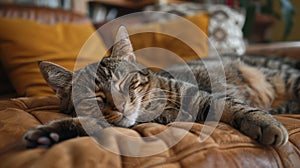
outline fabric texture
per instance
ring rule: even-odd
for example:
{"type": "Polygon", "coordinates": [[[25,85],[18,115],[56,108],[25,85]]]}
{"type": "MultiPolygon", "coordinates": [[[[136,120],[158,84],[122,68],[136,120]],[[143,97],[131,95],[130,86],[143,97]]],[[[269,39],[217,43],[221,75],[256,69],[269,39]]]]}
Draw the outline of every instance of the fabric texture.
{"type": "Polygon", "coordinates": [[[45,97],[43,98],[21,98],[4,101],[0,101],[0,167],[12,167],[16,168],[37,167],[72,167],[76,168],[93,167],[199,167],[228,167],[232,168],[249,167],[292,168],[299,167],[300,163],[300,115],[277,115],[276,118],[282,122],[289,132],[289,142],[285,145],[279,148],[275,148],[270,146],[263,146],[224,123],[218,123],[217,127],[207,139],[203,142],[199,141],[201,129],[205,127],[203,124],[187,122],[177,123],[172,123],[166,126],[154,123],[147,123],[136,126],[132,129],[113,127],[105,129],[98,135],[106,140],[101,146],[91,137],[80,137],[64,141],[48,149],[25,149],[22,139],[23,134],[29,129],[48,122],[52,120],[68,116],[58,112],[59,99],[55,97],[45,97]],[[137,157],[120,155],[109,150],[103,147],[104,143],[117,151],[129,152],[136,155],[143,152],[146,153],[158,149],[163,149],[174,140],[178,139],[179,132],[184,132],[185,136],[177,143],[166,150],[152,155],[137,157]],[[129,137],[139,138],[144,137],[151,137],[173,126],[171,132],[166,136],[158,136],[148,140],[140,144],[130,142],[129,137]]]}
{"type": "Polygon", "coordinates": [[[90,23],[59,23],[52,25],[38,23],[34,21],[22,19],[16,19],[0,18],[0,58],[4,68],[11,82],[19,96],[46,96],[53,95],[53,91],[47,85],[41,75],[37,63],[38,61],[45,60],[53,62],[63,66],[73,71],[75,62],[76,62],[76,68],[82,67],[90,63],[101,60],[101,52],[105,52],[105,48],[101,40],[97,35],[93,35],[92,41],[96,50],[92,50],[100,54],[98,55],[93,54],[89,55],[81,55],[78,57],[79,52],[85,42],[95,31],[93,27],[90,23]]]}

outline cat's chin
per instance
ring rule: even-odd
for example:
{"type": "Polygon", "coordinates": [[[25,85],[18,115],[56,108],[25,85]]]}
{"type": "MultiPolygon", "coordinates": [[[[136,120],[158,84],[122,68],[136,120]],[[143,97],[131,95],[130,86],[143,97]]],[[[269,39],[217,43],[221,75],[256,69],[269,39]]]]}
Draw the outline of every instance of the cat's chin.
{"type": "Polygon", "coordinates": [[[128,127],[133,126],[136,122],[137,117],[137,113],[132,113],[132,114],[128,116],[124,116],[124,114],[120,121],[116,122],[115,125],[123,127],[128,127]]]}
{"type": "Polygon", "coordinates": [[[121,120],[114,124],[117,126],[126,127],[134,126],[133,125],[135,124],[135,120],[131,120],[127,118],[123,117],[121,120]]]}

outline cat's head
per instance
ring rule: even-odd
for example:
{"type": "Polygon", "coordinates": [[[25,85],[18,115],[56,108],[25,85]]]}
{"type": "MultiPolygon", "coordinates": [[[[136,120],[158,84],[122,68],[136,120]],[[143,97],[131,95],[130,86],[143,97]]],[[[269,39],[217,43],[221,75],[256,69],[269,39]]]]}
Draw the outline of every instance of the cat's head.
{"type": "Polygon", "coordinates": [[[137,63],[129,37],[125,27],[120,27],[116,37],[116,41],[110,56],[103,58],[100,62],[89,65],[84,68],[74,72],[72,72],[63,67],[53,63],[44,61],[38,63],[43,76],[48,84],[50,86],[56,91],[57,95],[61,100],[61,112],[73,114],[74,112],[74,105],[75,103],[77,115],[93,115],[90,117],[102,117],[99,113],[99,107],[102,111],[109,122],[116,125],[128,127],[135,123],[140,109],[143,96],[139,95],[145,84],[149,83],[151,72],[137,63]],[[95,107],[95,102],[98,102],[98,107],[95,107]]]}
{"type": "Polygon", "coordinates": [[[129,127],[135,123],[140,113],[142,105],[143,100],[141,99],[143,98],[139,93],[144,89],[145,85],[150,83],[152,72],[137,62],[128,34],[125,27],[120,27],[116,37],[116,40],[110,56],[103,58],[100,62],[100,67],[105,67],[110,73],[105,75],[110,76],[106,87],[96,89],[96,92],[100,91],[105,93],[105,99],[106,104],[105,108],[104,113],[108,112],[108,116],[112,115],[114,119],[113,124],[120,126],[129,127]],[[107,105],[111,106],[112,108],[108,107],[107,105]]]}

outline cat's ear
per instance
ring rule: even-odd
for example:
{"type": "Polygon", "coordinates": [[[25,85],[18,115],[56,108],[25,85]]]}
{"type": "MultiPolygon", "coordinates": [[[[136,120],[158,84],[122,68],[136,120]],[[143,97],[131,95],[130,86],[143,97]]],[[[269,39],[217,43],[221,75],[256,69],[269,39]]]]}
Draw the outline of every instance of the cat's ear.
{"type": "Polygon", "coordinates": [[[116,37],[115,43],[113,47],[111,57],[114,57],[120,59],[124,59],[130,61],[134,61],[136,60],[131,43],[128,33],[125,27],[123,26],[121,26],[118,30],[116,37]]]}
{"type": "Polygon", "coordinates": [[[54,63],[49,62],[45,61],[40,61],[39,60],[38,65],[42,74],[48,85],[57,91],[61,89],[64,89],[65,87],[70,85],[72,81],[73,72],[70,71],[65,68],[54,63]]]}

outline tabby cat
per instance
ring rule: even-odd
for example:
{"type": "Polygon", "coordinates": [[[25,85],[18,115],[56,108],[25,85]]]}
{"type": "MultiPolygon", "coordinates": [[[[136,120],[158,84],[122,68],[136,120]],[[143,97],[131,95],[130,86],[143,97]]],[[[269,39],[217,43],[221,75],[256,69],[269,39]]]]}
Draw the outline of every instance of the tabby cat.
{"type": "Polygon", "coordinates": [[[197,84],[194,84],[187,79],[185,69],[179,64],[164,71],[155,73],[137,63],[127,32],[124,27],[120,27],[117,35],[116,42],[109,57],[105,57],[99,62],[91,64],[82,69],[72,72],[54,63],[43,61],[38,63],[42,73],[47,82],[57,93],[61,100],[60,111],[73,117],[53,121],[45,125],[39,126],[28,131],[24,136],[24,140],[28,148],[41,147],[49,147],[61,141],[80,136],[92,135],[109,126],[131,127],[139,123],[148,122],[155,122],[165,124],[176,121],[202,122],[208,118],[212,120],[220,117],[220,121],[224,122],[239,130],[248,136],[263,144],[278,146],[286,144],[288,140],[288,133],[284,126],[268,112],[281,113],[288,108],[277,110],[275,106],[281,105],[291,100],[299,104],[300,92],[300,74],[294,62],[286,60],[269,59],[265,57],[247,57],[223,56],[222,62],[224,67],[227,84],[219,83],[213,93],[210,80],[218,80],[222,77],[217,73],[209,75],[205,68],[208,64],[212,68],[219,66],[214,59],[207,60],[205,64],[200,59],[187,63],[197,80],[197,84]],[[218,107],[223,104],[223,108],[218,107]]]}

